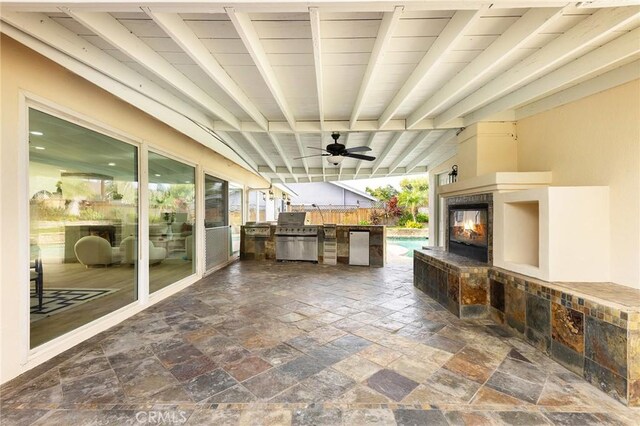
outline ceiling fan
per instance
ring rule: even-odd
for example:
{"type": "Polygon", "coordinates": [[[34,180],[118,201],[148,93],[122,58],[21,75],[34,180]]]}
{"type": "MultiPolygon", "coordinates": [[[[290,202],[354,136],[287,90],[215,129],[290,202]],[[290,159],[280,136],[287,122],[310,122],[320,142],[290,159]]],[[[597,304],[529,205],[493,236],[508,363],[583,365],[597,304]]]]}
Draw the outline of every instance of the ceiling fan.
{"type": "Polygon", "coordinates": [[[333,132],[331,136],[334,142],[327,145],[325,149],[313,147],[308,147],[306,148],[325,151],[325,153],[311,155],[294,158],[297,159],[318,156],[328,157],[327,159],[330,164],[337,165],[341,163],[345,157],[368,161],[372,161],[376,159],[376,157],[356,153],[371,151],[371,148],[364,146],[359,146],[350,148],[346,148],[345,145],[338,142],[340,136],[340,132],[333,132]]]}

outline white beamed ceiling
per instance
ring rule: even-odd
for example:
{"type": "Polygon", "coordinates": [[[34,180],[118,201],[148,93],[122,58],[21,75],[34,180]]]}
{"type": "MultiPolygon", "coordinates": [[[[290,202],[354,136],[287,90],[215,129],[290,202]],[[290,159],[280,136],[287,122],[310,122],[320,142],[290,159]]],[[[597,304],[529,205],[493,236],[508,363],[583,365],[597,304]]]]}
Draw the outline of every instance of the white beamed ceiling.
{"type": "Polygon", "coordinates": [[[254,2],[96,3],[79,0],[68,4],[57,2],[2,2],[3,32],[19,31],[35,43],[46,44],[91,67],[93,60],[116,61],[139,74],[141,80],[156,84],[143,89],[107,68],[98,71],[186,116],[201,128],[210,129],[246,161],[250,168],[274,182],[301,182],[374,177],[422,172],[455,153],[455,130],[478,121],[514,119],[563,102],[557,92],[570,89],[575,100],[576,85],[584,85],[584,96],[603,88],[603,74],[617,72],[611,86],[640,76],[639,8],[628,1],[572,3],[540,0],[529,1],[495,0],[490,4],[477,1],[337,2],[254,2]],[[322,157],[296,158],[310,155],[331,142],[330,132],[338,129],[348,146],[369,145],[377,160],[369,163],[348,158],[338,167],[326,163],[322,157]],[[93,47],[87,55],[69,53],[88,42],[93,47]],[[557,82],[537,82],[549,74],[563,78],[557,82]],[[176,105],[167,105],[167,99],[176,99],[176,105]],[[594,60],[579,60],[589,54],[594,60]]]}

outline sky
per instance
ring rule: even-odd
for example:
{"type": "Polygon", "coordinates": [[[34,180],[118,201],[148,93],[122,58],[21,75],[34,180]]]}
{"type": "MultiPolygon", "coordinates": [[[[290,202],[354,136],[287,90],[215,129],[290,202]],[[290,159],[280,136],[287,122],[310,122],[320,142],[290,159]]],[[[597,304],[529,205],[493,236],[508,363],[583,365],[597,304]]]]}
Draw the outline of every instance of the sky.
{"type": "Polygon", "coordinates": [[[396,189],[400,189],[400,181],[408,177],[418,177],[421,175],[413,175],[409,176],[400,176],[384,177],[369,179],[347,180],[340,182],[347,185],[360,190],[364,191],[367,187],[374,188],[388,185],[389,184],[395,187],[396,189]]]}

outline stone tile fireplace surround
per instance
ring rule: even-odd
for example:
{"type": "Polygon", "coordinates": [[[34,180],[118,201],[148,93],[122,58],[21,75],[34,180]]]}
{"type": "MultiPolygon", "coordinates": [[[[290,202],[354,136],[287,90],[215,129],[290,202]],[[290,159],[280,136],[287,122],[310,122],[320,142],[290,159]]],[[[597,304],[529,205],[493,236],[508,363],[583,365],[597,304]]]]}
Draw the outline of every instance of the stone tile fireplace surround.
{"type": "Polygon", "coordinates": [[[459,195],[445,199],[447,215],[445,230],[445,247],[414,251],[414,286],[427,294],[460,318],[490,318],[570,370],[581,376],[605,393],[630,406],[640,407],[640,292],[614,283],[594,283],[548,282],[493,266],[493,197],[491,193],[467,195],[459,195]],[[449,230],[449,205],[488,203],[489,263],[483,263],[448,252],[449,230]]]}
{"type": "Polygon", "coordinates": [[[640,297],[637,290],[611,283],[551,283],[522,275],[448,253],[441,249],[414,250],[414,286],[424,292],[460,318],[490,318],[609,395],[630,406],[640,407],[640,297]]]}

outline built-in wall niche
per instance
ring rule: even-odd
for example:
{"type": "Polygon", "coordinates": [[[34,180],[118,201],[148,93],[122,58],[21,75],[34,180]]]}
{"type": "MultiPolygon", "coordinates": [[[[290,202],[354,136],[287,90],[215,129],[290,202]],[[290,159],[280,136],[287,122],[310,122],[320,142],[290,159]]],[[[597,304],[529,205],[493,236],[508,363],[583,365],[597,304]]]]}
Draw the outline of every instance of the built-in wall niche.
{"type": "Polygon", "coordinates": [[[609,187],[548,187],[501,193],[495,193],[494,198],[494,225],[493,230],[494,266],[547,281],[572,282],[605,282],[610,280],[609,187]]]}
{"type": "Polygon", "coordinates": [[[506,262],[525,265],[529,265],[538,268],[540,259],[539,252],[540,243],[539,232],[540,210],[538,201],[527,201],[523,202],[513,202],[504,204],[504,228],[505,236],[509,236],[504,240],[504,258],[506,262]]]}

